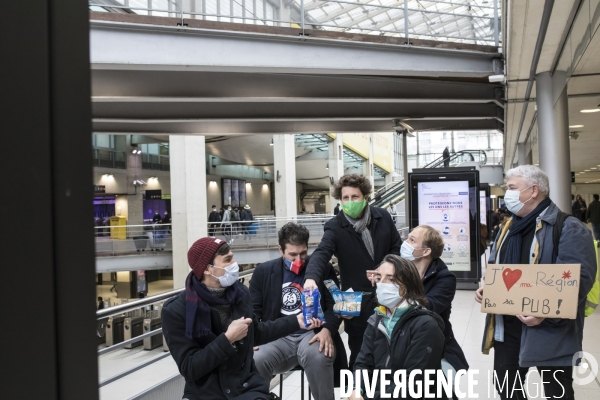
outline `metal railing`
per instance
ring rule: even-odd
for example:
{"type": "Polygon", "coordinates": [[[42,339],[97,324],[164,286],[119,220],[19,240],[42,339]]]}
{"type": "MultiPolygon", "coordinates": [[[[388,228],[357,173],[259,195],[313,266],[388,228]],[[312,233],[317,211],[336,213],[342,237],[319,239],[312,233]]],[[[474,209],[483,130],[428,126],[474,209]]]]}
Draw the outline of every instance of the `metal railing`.
{"type": "Polygon", "coordinates": [[[145,225],[100,226],[94,228],[96,256],[112,256],[146,252],[172,251],[172,245],[171,224],[149,224],[145,225]]]}
{"type": "Polygon", "coordinates": [[[210,222],[207,225],[209,236],[213,236],[227,241],[232,249],[249,248],[277,248],[278,244],[278,231],[285,224],[289,222],[294,222],[304,226],[308,229],[310,234],[309,245],[318,245],[324,232],[324,226],[327,221],[333,217],[331,215],[323,216],[300,215],[295,218],[263,218],[250,221],[210,222]]]}
{"type": "Polygon", "coordinates": [[[440,168],[444,167],[444,161],[448,161],[449,166],[457,166],[463,163],[468,162],[478,162],[482,164],[487,164],[487,156],[485,150],[462,150],[457,152],[453,153],[446,159],[442,156],[423,167],[426,168],[440,168]]]}
{"type": "Polygon", "coordinates": [[[310,1],[294,0],[284,9],[279,9],[279,3],[268,0],[223,1],[215,0],[88,0],[90,10],[178,18],[182,27],[186,25],[185,21],[194,19],[235,23],[298,28],[303,36],[306,29],[393,36],[405,38],[406,44],[415,39],[421,39],[500,46],[500,0],[492,0],[492,4],[488,5],[458,0],[427,0],[425,5],[420,0],[406,0],[384,4],[343,0],[310,1]]]}
{"type": "MultiPolygon", "coordinates": [[[[125,316],[139,310],[143,312],[145,307],[163,302],[183,292],[186,288],[181,288],[156,295],[118,305],[100,310],[96,312],[98,334],[102,333],[106,334],[106,325],[109,317],[120,316],[125,316]]],[[[98,356],[121,349],[128,345],[139,342],[142,340],[162,333],[162,327],[145,332],[132,338],[98,350],[98,356]]],[[[99,382],[99,388],[131,374],[145,367],[170,356],[170,351],[166,350],[163,354],[152,358],[134,367],[99,382]]],[[[254,268],[240,272],[240,280],[243,284],[246,278],[253,276],[254,268]]]]}
{"type": "Polygon", "coordinates": [[[142,165],[142,169],[158,170],[165,171],[170,171],[170,161],[169,156],[153,154],[141,154],[142,165]]]}
{"type": "Polygon", "coordinates": [[[112,150],[92,148],[93,156],[93,166],[102,167],[114,168],[125,169],[127,168],[126,157],[125,152],[120,152],[112,150]]]}

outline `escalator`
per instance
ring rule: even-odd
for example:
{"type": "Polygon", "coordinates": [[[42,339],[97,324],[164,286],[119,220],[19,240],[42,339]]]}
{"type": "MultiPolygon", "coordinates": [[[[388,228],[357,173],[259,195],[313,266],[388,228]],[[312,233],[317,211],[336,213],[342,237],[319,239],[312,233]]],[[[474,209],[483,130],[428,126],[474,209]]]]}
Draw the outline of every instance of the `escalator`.
{"type": "MultiPolygon", "coordinates": [[[[383,208],[387,208],[391,202],[397,203],[401,201],[405,198],[405,189],[404,180],[393,182],[376,191],[373,196],[370,205],[383,208]]],[[[448,160],[450,168],[457,167],[467,163],[477,163],[483,166],[487,161],[487,156],[484,150],[463,150],[452,154],[451,154],[448,160]]],[[[442,156],[425,165],[423,168],[444,168],[444,158],[442,156]]]]}

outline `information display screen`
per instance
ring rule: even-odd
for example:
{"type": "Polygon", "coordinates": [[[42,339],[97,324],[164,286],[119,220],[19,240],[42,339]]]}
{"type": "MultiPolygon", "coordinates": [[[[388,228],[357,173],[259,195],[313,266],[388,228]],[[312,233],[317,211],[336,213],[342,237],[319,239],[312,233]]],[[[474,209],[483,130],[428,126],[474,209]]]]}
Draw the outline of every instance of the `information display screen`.
{"type": "Polygon", "coordinates": [[[440,233],[444,242],[444,248],[440,258],[456,276],[458,282],[472,284],[479,282],[481,275],[480,221],[487,216],[486,212],[479,209],[484,200],[488,210],[487,195],[485,199],[480,198],[480,190],[485,190],[479,183],[479,171],[474,167],[456,167],[449,171],[442,171],[430,169],[415,169],[408,175],[409,228],[413,229],[420,225],[429,225],[440,233]]]}
{"type": "Polygon", "coordinates": [[[442,258],[451,271],[467,271],[471,270],[470,237],[470,214],[469,181],[444,181],[440,182],[418,182],[418,217],[420,225],[429,225],[441,233],[445,244],[442,258]]]}

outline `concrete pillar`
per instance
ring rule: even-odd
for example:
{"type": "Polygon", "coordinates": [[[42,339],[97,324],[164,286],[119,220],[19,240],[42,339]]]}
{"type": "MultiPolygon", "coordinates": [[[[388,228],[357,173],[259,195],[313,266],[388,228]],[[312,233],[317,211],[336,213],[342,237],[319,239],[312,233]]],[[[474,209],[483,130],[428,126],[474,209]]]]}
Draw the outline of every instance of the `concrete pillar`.
{"type": "Polygon", "coordinates": [[[374,158],[373,149],[373,135],[371,132],[369,135],[369,157],[367,160],[363,161],[363,175],[365,175],[370,181],[373,188],[374,190],[374,173],[373,156],[374,158]]]}
{"type": "Polygon", "coordinates": [[[195,241],[207,235],[206,161],[204,136],[171,136],[170,141],[171,193],[173,248],[173,272],[174,288],[184,287],[186,278],[190,270],[187,259],[187,251],[195,241]]]}
{"type": "Polygon", "coordinates": [[[131,140],[132,136],[127,136],[127,145],[126,149],[127,159],[127,183],[128,193],[137,193],[134,195],[127,195],[127,225],[143,225],[143,191],[145,190],[145,186],[137,186],[133,185],[133,180],[140,179],[147,181],[142,175],[142,155],[132,153],[133,146],[131,140]]]}
{"type": "Polygon", "coordinates": [[[407,139],[407,135],[405,132],[402,136],[402,155],[403,169],[402,167],[403,174],[405,191],[404,204],[404,220],[406,226],[410,226],[408,194],[408,164],[407,139]]]}
{"type": "Polygon", "coordinates": [[[518,143],[517,147],[518,153],[518,165],[527,165],[527,152],[526,143],[518,143]]]}
{"type": "Polygon", "coordinates": [[[332,214],[335,207],[339,201],[335,199],[331,196],[331,190],[334,185],[330,182],[336,183],[344,174],[343,139],[343,134],[337,134],[335,140],[329,143],[329,158],[328,162],[329,166],[330,188],[330,193],[328,197],[328,203],[327,212],[332,214]]]}
{"type": "MultiPolygon", "coordinates": [[[[570,153],[568,105],[567,88],[563,88],[555,104],[553,102],[553,78],[548,71],[536,75],[536,100],[538,116],[538,139],[540,168],[546,172],[549,178],[551,198],[563,212],[571,213],[570,153]]],[[[554,79],[559,78],[555,75],[554,79]]]]}
{"type": "MultiPolygon", "coordinates": [[[[294,135],[289,134],[273,135],[274,147],[273,145],[274,159],[275,185],[275,217],[283,219],[290,219],[297,217],[297,197],[296,182],[295,159],[295,146],[294,135]]],[[[276,224],[278,228],[287,222],[283,221],[276,224]]]]}

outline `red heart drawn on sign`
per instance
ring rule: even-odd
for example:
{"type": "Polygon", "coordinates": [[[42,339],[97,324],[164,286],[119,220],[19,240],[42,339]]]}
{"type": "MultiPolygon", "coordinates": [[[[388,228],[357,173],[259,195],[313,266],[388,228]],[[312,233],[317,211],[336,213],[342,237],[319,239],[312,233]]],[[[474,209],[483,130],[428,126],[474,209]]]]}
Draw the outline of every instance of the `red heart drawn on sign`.
{"type": "Polygon", "coordinates": [[[502,275],[503,279],[508,291],[509,291],[514,284],[520,279],[522,275],[522,271],[518,269],[514,270],[509,269],[511,268],[506,268],[502,273],[502,275]]]}

